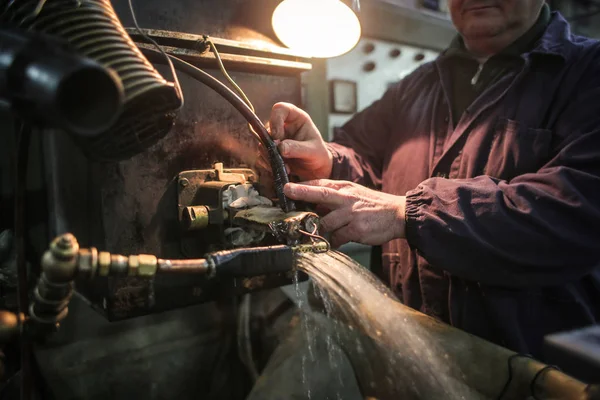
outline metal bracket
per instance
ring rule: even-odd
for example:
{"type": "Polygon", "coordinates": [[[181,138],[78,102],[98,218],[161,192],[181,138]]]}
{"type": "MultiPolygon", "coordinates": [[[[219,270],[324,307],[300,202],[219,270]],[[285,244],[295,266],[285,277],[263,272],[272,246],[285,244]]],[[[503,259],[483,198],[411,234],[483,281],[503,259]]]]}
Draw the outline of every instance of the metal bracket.
{"type": "Polygon", "coordinates": [[[223,210],[223,191],[231,185],[241,183],[242,180],[249,183],[258,183],[258,176],[253,170],[246,168],[223,168],[222,164],[216,163],[213,169],[183,171],[177,175],[177,192],[178,220],[182,227],[182,233],[180,245],[182,253],[189,258],[198,258],[211,251],[222,249],[225,244],[224,223],[229,217],[227,210],[223,210]]]}
{"type": "MultiPolygon", "coordinates": [[[[249,182],[250,183],[257,183],[258,181],[256,173],[252,169],[240,168],[224,169],[222,163],[216,163],[213,169],[207,170],[194,170],[184,171],[178,174],[178,182],[177,189],[179,216],[179,221],[182,222],[184,217],[184,210],[188,207],[203,205],[212,205],[206,203],[200,196],[199,192],[201,185],[212,187],[220,187],[224,188],[232,184],[249,182]]],[[[220,204],[221,198],[217,199],[208,199],[209,202],[214,202],[215,206],[220,204]]]]}
{"type": "MultiPolygon", "coordinates": [[[[211,37],[211,40],[221,54],[222,59],[228,69],[249,72],[265,73],[266,72],[287,74],[304,72],[313,69],[309,59],[295,54],[287,49],[271,45],[250,43],[211,37]]],[[[215,66],[215,55],[209,51],[203,36],[188,33],[149,29],[141,29],[145,34],[157,42],[168,53],[203,67],[215,66]]],[[[135,28],[126,28],[127,32],[139,47],[154,48],[143,40],[135,28]]]]}

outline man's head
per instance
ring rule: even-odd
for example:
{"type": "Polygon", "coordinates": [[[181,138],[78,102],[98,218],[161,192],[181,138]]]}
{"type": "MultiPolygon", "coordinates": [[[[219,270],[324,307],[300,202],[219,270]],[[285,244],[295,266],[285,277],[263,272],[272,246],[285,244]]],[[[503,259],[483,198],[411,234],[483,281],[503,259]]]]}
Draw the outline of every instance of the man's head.
{"type": "Polygon", "coordinates": [[[545,0],[449,0],[449,7],[453,23],[463,38],[468,49],[480,56],[490,56],[500,51],[526,32],[536,21],[545,0]]]}

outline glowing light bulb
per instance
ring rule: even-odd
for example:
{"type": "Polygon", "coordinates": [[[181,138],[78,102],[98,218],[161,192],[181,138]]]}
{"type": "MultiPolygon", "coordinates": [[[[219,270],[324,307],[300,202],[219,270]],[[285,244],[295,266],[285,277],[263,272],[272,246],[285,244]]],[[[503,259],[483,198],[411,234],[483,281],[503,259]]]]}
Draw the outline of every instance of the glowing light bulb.
{"type": "Polygon", "coordinates": [[[349,51],[356,46],[360,38],[361,32],[361,27],[357,16],[350,8],[339,0],[285,0],[278,5],[273,14],[272,19],[273,29],[281,42],[298,54],[310,57],[325,58],[339,56],[349,51]]]}

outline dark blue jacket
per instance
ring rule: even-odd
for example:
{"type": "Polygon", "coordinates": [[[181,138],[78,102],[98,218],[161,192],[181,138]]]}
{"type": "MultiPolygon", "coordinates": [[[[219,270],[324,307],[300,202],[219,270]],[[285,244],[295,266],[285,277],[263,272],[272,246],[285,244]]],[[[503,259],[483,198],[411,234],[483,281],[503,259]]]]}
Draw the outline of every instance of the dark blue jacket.
{"type": "Polygon", "coordinates": [[[451,84],[447,58],[442,57],[420,68],[386,92],[384,96],[336,132],[335,143],[329,145],[334,155],[333,179],[346,179],[398,195],[407,195],[407,240],[394,240],[383,247],[384,277],[405,304],[469,332],[517,351],[540,356],[543,335],[596,323],[600,317],[600,45],[597,41],[573,35],[567,22],[555,12],[546,31],[531,52],[522,55],[522,66],[505,75],[485,90],[454,124],[448,103],[451,84]]]}

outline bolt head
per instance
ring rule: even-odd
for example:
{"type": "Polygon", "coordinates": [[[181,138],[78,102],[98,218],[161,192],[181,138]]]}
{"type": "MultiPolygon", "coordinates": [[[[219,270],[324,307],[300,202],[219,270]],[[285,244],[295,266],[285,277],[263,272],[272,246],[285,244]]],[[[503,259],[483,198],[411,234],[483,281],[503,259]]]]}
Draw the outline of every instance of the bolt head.
{"type": "Polygon", "coordinates": [[[189,184],[189,180],[185,178],[181,178],[179,181],[180,186],[183,187],[187,187],[189,184]]]}

